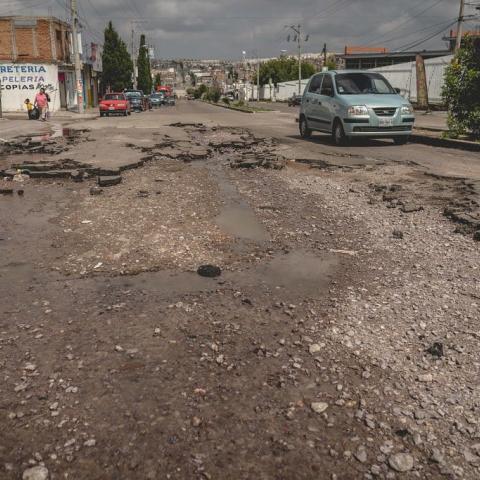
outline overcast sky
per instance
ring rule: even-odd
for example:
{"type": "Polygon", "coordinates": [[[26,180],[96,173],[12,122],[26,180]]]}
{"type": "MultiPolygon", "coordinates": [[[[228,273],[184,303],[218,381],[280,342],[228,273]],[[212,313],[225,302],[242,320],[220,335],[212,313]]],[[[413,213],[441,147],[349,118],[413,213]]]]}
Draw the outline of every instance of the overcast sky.
{"type": "MultiPolygon", "coordinates": [[[[416,49],[446,47],[441,38],[458,15],[458,0],[175,0],[78,0],[80,15],[87,34],[96,41],[101,41],[105,24],[111,19],[125,40],[130,44],[131,21],[135,21],[135,30],[146,33],[148,42],[156,46],[156,56],[160,58],[216,58],[239,59],[244,49],[250,56],[277,56],[281,50],[295,51],[295,44],[287,42],[287,32],[284,25],[301,23],[305,33],[310,35],[305,51],[320,52],[325,41],[329,51],[342,51],[345,45],[384,46],[391,49],[405,48],[433,36],[430,40],[420,44],[416,49]]],[[[67,0],[0,0],[0,15],[53,14],[65,20],[67,0]]],[[[466,13],[475,13],[471,7],[466,13]]]]}

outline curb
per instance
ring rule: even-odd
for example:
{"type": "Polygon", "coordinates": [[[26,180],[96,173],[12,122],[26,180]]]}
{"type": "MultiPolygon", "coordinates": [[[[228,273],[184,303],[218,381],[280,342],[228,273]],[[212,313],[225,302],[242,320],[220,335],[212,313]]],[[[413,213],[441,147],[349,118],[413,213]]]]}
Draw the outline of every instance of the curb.
{"type": "Polygon", "coordinates": [[[257,112],[249,110],[243,109],[240,107],[234,107],[224,104],[220,104],[209,102],[203,100],[199,100],[202,102],[206,104],[230,110],[235,111],[242,113],[253,114],[257,113],[257,112]]]}
{"type": "Polygon", "coordinates": [[[417,143],[431,146],[455,149],[457,149],[474,152],[480,152],[480,143],[454,139],[442,138],[435,136],[427,135],[417,131],[411,134],[410,139],[411,141],[417,143]]]}

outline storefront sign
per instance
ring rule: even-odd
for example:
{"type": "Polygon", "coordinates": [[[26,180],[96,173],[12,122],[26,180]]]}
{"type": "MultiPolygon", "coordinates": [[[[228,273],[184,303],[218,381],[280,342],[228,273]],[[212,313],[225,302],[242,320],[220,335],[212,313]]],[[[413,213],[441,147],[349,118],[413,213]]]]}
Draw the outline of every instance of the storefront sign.
{"type": "Polygon", "coordinates": [[[49,94],[51,98],[51,109],[56,110],[59,99],[57,102],[58,84],[58,66],[50,64],[28,64],[0,63],[0,81],[2,93],[2,103],[5,111],[17,111],[25,109],[24,102],[27,98],[32,101],[40,88],[44,88],[49,94]]]}
{"type": "Polygon", "coordinates": [[[11,91],[19,90],[28,91],[28,90],[35,91],[42,87],[51,92],[56,91],[56,83],[52,74],[49,69],[56,72],[56,67],[50,66],[36,65],[1,64],[0,67],[0,77],[2,90],[11,91]]]}

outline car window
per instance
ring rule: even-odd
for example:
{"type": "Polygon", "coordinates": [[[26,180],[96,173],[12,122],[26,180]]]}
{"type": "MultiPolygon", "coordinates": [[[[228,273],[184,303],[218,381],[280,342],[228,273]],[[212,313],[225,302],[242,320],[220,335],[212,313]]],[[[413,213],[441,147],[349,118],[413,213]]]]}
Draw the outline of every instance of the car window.
{"type": "Polygon", "coordinates": [[[332,96],[333,94],[333,84],[332,77],[329,75],[325,75],[323,80],[320,94],[326,96],[332,96]]]}
{"type": "Polygon", "coordinates": [[[323,75],[317,75],[312,78],[309,88],[309,92],[312,93],[319,94],[321,86],[322,80],[323,75]]]}
{"type": "Polygon", "coordinates": [[[141,95],[141,93],[139,92],[126,92],[126,95],[129,97],[140,97],[141,95]]]}
{"type": "Polygon", "coordinates": [[[395,91],[384,77],[379,74],[369,73],[346,73],[344,74],[337,74],[335,78],[338,94],[346,95],[365,94],[395,94],[395,91]]]}
{"type": "Polygon", "coordinates": [[[106,99],[104,100],[124,100],[124,96],[119,94],[106,94],[104,98],[106,99]]]}

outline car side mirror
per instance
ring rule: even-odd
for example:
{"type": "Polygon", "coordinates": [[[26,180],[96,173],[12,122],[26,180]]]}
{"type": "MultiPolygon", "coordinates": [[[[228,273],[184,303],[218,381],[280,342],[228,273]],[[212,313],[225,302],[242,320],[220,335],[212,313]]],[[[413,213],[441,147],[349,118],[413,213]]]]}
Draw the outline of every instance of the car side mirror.
{"type": "Polygon", "coordinates": [[[399,88],[394,88],[394,89],[397,94],[401,94],[401,89],[399,88]]]}

